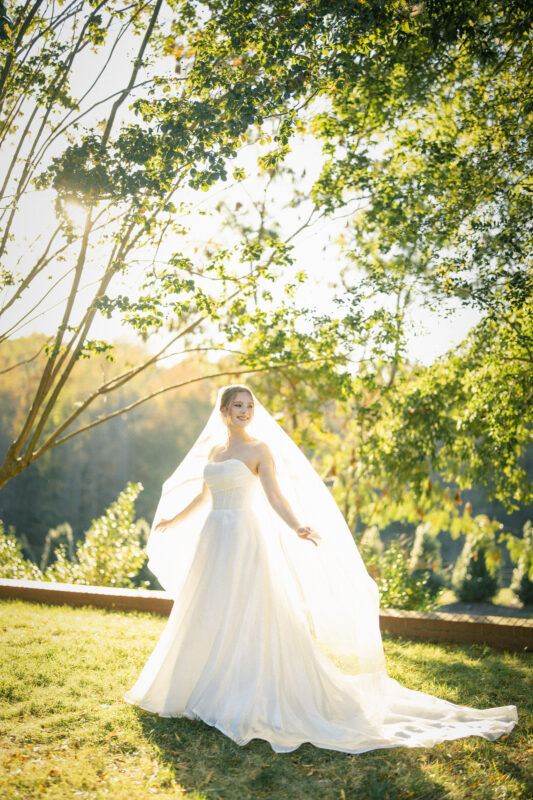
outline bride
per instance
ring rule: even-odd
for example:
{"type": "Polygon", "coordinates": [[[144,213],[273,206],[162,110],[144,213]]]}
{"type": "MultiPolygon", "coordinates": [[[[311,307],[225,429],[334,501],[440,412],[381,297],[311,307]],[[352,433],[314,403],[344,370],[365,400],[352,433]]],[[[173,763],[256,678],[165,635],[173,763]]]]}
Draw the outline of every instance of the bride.
{"type": "Polygon", "coordinates": [[[441,741],[474,735],[494,740],[511,731],[518,720],[515,705],[478,710],[403,687],[387,675],[379,626],[379,594],[376,584],[367,573],[352,536],[329,491],[306,458],[246,386],[234,385],[221,389],[206,427],[175,473],[166,481],[147,545],[148,566],[175,601],[165,629],[132,688],[124,694],[125,701],[165,717],[185,717],[204,721],[243,746],[255,737],[268,741],[275,752],[290,752],[306,741],[318,747],[352,753],[397,746],[431,746],[441,741]]]}

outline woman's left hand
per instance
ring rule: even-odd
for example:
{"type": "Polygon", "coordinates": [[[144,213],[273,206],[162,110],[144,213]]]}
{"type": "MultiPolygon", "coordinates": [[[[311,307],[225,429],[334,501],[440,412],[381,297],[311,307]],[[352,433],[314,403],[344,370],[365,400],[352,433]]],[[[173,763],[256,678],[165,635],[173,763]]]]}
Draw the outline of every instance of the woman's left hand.
{"type": "Polygon", "coordinates": [[[301,538],[309,541],[318,546],[318,542],[321,538],[317,532],[313,530],[310,526],[305,526],[297,529],[296,534],[301,538]]]}

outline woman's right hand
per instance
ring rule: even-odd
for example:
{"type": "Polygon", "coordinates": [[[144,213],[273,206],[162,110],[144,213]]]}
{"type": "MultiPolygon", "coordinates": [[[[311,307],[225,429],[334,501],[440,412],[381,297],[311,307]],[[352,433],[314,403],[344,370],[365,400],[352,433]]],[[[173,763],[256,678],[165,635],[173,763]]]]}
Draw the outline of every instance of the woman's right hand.
{"type": "Polygon", "coordinates": [[[161,533],[165,531],[169,528],[171,527],[172,520],[169,520],[163,519],[156,525],[155,530],[157,532],[161,532],[161,533]]]}

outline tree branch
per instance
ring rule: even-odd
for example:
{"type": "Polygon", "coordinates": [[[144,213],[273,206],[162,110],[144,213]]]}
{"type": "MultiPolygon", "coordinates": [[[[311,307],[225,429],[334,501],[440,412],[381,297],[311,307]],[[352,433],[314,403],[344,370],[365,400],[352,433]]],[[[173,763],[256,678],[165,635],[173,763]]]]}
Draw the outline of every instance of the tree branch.
{"type": "MultiPolygon", "coordinates": [[[[262,373],[270,372],[277,369],[295,367],[305,364],[314,364],[326,361],[331,362],[330,358],[312,359],[301,361],[254,368],[227,370],[200,377],[194,378],[164,387],[137,400],[125,407],[94,421],[59,439],[54,439],[55,433],[32,455],[31,461],[35,460],[48,450],[63,443],[77,435],[120,415],[129,411],[155,397],[170,391],[202,381],[227,376],[262,373]]],[[[62,425],[61,430],[68,426],[62,425]]]]}
{"type": "Polygon", "coordinates": [[[78,290],[82,272],[85,261],[92,221],[92,213],[88,210],[82,242],[75,271],[74,279],[61,324],[58,329],[55,339],[53,351],[45,366],[32,406],[21,431],[14,444],[12,452],[13,457],[17,458],[32,427],[41,406],[51,386],[50,382],[55,356],[59,353],[61,345],[78,290]]]}
{"type": "Polygon", "coordinates": [[[30,363],[35,360],[44,349],[47,343],[51,341],[53,337],[49,337],[47,341],[40,346],[36,353],[32,356],[26,359],[16,363],[0,371],[0,375],[5,374],[19,367],[30,363]]]}

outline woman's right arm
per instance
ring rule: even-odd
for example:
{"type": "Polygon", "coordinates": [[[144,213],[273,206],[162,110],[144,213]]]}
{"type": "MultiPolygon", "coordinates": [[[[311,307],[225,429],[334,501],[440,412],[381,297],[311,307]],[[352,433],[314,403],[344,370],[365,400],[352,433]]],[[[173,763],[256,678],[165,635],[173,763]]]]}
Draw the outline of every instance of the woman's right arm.
{"type": "Polygon", "coordinates": [[[202,490],[188,505],[172,518],[160,520],[155,529],[155,531],[162,532],[171,527],[183,521],[200,505],[208,498],[208,488],[204,480],[202,490]]]}

